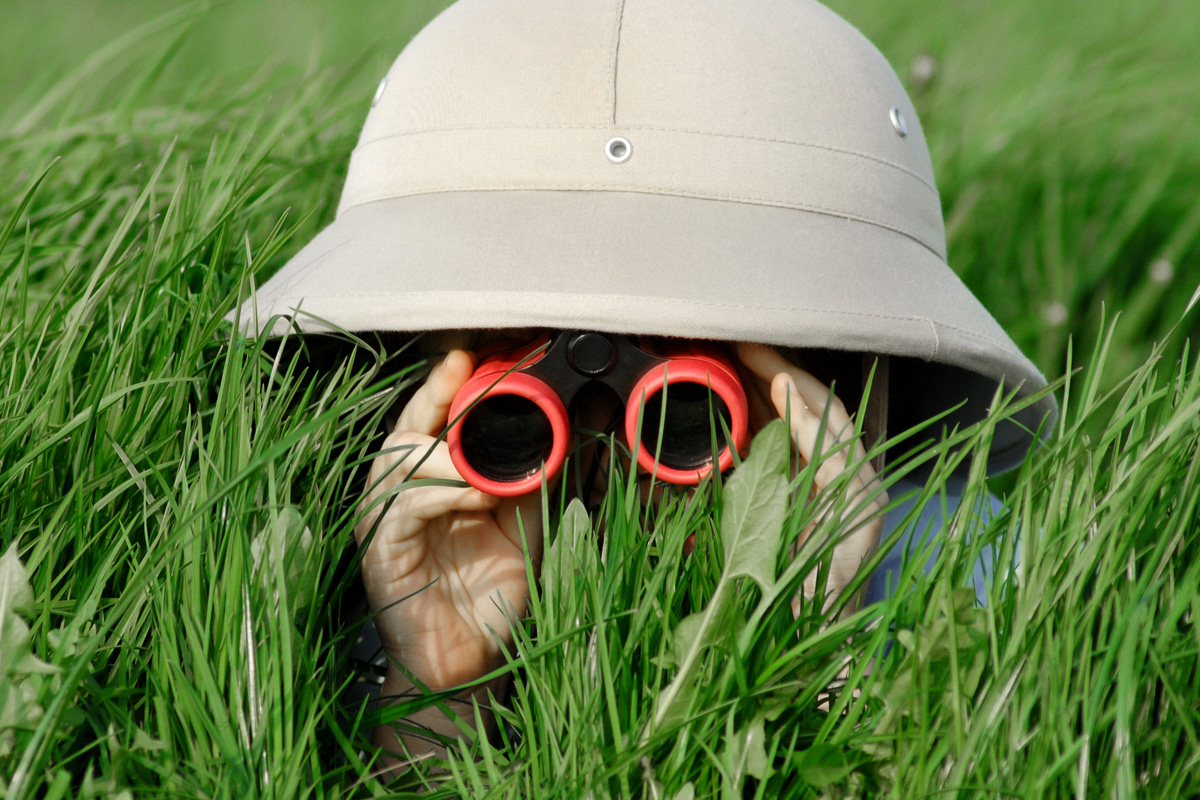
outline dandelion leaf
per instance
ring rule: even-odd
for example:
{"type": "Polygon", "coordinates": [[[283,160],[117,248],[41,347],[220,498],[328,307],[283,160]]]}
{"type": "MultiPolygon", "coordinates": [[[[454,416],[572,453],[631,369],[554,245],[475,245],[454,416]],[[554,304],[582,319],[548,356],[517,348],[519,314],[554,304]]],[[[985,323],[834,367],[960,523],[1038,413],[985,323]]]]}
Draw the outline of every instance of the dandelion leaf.
{"type": "Polygon", "coordinates": [[[673,796],[672,800],[695,800],[695,790],[694,786],[690,781],[681,787],[673,796]]]}
{"type": "Polygon", "coordinates": [[[587,574],[594,572],[592,568],[596,560],[591,521],[585,506],[580,499],[576,498],[571,501],[564,513],[557,537],[550,546],[546,561],[552,569],[559,570],[564,580],[574,569],[578,569],[587,574]]]}
{"type": "Polygon", "coordinates": [[[0,608],[28,615],[33,612],[34,598],[26,570],[18,555],[16,542],[14,541],[0,560],[0,608]]]}
{"type": "Polygon", "coordinates": [[[750,455],[734,472],[725,486],[720,531],[725,557],[724,579],[750,577],[765,591],[775,584],[775,565],[787,507],[787,485],[788,441],[786,428],[782,420],[775,420],[764,428],[754,440],[750,455]]]}
{"type": "Polygon", "coordinates": [[[758,717],[750,724],[727,739],[723,761],[725,780],[722,795],[730,800],[741,800],[744,782],[747,777],[752,777],[762,780],[767,773],[767,757],[765,747],[765,734],[763,717],[758,717]]]}
{"type": "Polygon", "coordinates": [[[855,770],[856,765],[843,748],[829,744],[815,744],[809,748],[792,754],[790,760],[794,774],[809,785],[821,788],[842,782],[855,770]]]}
{"type": "Polygon", "coordinates": [[[557,535],[549,546],[542,565],[541,588],[547,603],[554,609],[552,617],[541,621],[547,633],[551,631],[560,632],[582,620],[584,607],[580,605],[582,596],[577,587],[597,580],[599,575],[599,561],[590,518],[582,502],[576,497],[565,510],[557,535]]]}
{"type": "Polygon", "coordinates": [[[145,752],[162,751],[167,749],[165,744],[151,736],[139,727],[134,727],[134,738],[129,750],[140,752],[145,752]]]}
{"type": "MultiPolygon", "coordinates": [[[[255,537],[250,548],[255,570],[259,572],[265,589],[271,590],[273,582],[281,580],[285,586],[293,607],[298,610],[307,606],[313,597],[308,554],[312,547],[313,537],[309,528],[303,524],[303,519],[298,510],[289,505],[274,514],[268,526],[255,537]]],[[[278,603],[280,587],[275,585],[273,593],[278,603]]]]}
{"type": "MultiPolygon", "coordinates": [[[[986,612],[976,606],[974,590],[967,587],[959,587],[948,593],[939,616],[910,630],[897,631],[896,640],[905,651],[899,667],[888,684],[874,686],[871,693],[881,699],[884,711],[875,722],[875,731],[882,740],[896,731],[901,717],[915,717],[916,694],[914,687],[922,684],[949,687],[957,684],[960,694],[958,698],[947,695],[945,702],[970,702],[980,684],[986,664],[988,640],[986,629],[986,612]],[[955,680],[950,679],[954,670],[955,680]]],[[[863,747],[864,752],[879,754],[879,748],[863,747]]]]}
{"type": "Polygon", "coordinates": [[[652,729],[679,724],[685,717],[695,694],[703,651],[712,645],[731,641],[739,634],[744,622],[733,618],[738,609],[733,588],[738,577],[750,577],[765,591],[775,584],[774,570],[786,511],[786,474],[788,454],[787,433],[781,420],[765,427],[755,439],[750,454],[725,485],[720,532],[725,554],[724,568],[707,608],[684,619],[674,630],[671,655],[678,666],[678,674],[659,696],[652,729]]]}
{"type": "Polygon", "coordinates": [[[0,675],[12,679],[19,676],[57,674],[58,668],[39,659],[32,653],[30,630],[26,623],[19,617],[14,614],[9,614],[0,620],[0,675]]]}
{"type": "Polygon", "coordinates": [[[676,665],[682,663],[688,652],[692,650],[704,647],[707,643],[698,639],[705,637],[706,631],[704,624],[704,612],[698,612],[687,617],[678,624],[673,633],[672,654],[676,665]]]}

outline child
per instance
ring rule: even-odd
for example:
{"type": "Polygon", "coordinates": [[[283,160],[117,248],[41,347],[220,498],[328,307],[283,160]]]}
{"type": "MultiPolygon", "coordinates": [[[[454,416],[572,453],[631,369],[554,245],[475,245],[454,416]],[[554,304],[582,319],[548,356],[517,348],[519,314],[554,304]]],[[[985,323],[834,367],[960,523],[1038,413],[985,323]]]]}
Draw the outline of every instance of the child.
{"type": "MultiPolygon", "coordinates": [[[[238,318],[250,332],[349,330],[573,329],[740,342],[734,349],[751,399],[753,429],[776,415],[790,418],[795,449],[810,460],[829,389],[780,354],[776,347],[839,350],[854,364],[864,353],[890,355],[891,426],[898,429],[954,407],[946,425],[981,419],[999,383],[1028,395],[1046,382],[947,266],[941,210],[922,131],[905,91],[883,58],[860,34],[822,5],[802,0],[459,0],[412,41],[381,83],[351,163],[337,219],[250,299],[238,318]]],[[[399,492],[382,519],[380,498],[405,477],[446,425],[449,401],[472,372],[473,353],[453,348],[407,405],[384,449],[417,444],[411,456],[387,451],[376,460],[358,538],[375,529],[363,558],[364,577],[387,656],[433,689],[461,685],[497,664],[509,614],[521,616],[527,589],[518,517],[536,563],[542,543],[536,495],[502,500],[471,488],[425,487],[399,492]]],[[[1055,403],[1047,398],[996,433],[989,461],[994,472],[1019,464],[1055,403]]],[[[880,538],[877,517],[836,548],[827,589],[840,592],[880,538]]],[[[438,444],[413,476],[458,478],[444,445],[438,444]]],[[[826,439],[848,435],[849,415],[836,399],[829,405],[826,439]]],[[[866,488],[876,477],[858,447],[853,487],[866,488]]],[[[383,694],[400,694],[412,688],[393,666],[383,694]]],[[[817,478],[823,486],[847,464],[844,450],[817,478]]],[[[453,726],[431,718],[416,721],[453,733],[453,726]]],[[[869,599],[884,585],[873,578],[869,599]]]]}

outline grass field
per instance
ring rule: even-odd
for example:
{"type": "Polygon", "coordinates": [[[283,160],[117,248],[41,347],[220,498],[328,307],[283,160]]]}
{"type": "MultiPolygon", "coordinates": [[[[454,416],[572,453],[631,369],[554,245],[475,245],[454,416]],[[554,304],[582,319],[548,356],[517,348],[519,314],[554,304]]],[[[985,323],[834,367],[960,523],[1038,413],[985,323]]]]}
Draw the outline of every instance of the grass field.
{"type": "MultiPolygon", "coordinates": [[[[397,382],[421,377],[375,342],[282,349],[224,337],[222,318],[252,275],[261,281],[331,219],[348,157],[378,78],[411,34],[446,3],[411,0],[358,4],[240,2],[215,6],[81,0],[69,4],[2,3],[0,94],[0,594],[0,779],[6,798],[374,797],[423,789],[430,796],[641,797],[1192,796],[1200,782],[1200,376],[1192,349],[1200,268],[1200,58],[1193,53],[1200,3],[844,1],[832,5],[876,41],[908,85],[928,134],[947,221],[952,265],[1057,387],[1064,411],[1056,437],[1016,473],[987,483],[972,456],[1003,412],[929,457],[932,493],[961,465],[969,496],[991,489],[1008,507],[968,541],[951,535],[930,575],[905,575],[905,592],[829,627],[818,607],[793,618],[786,603],[809,561],[788,568],[785,543],[821,511],[821,502],[777,502],[755,527],[753,582],[724,548],[744,535],[721,510],[781,493],[778,449],[764,441],[709,503],[668,502],[647,510],[617,482],[597,516],[572,506],[556,529],[519,648],[501,742],[472,741],[453,753],[445,772],[414,768],[391,790],[374,779],[369,734],[380,713],[348,705],[349,647],[362,613],[351,604],[355,564],[349,531],[375,428],[397,382]],[[1021,534],[1021,565],[978,609],[964,586],[981,547],[1011,561],[1021,534]],[[689,612],[720,614],[719,634],[689,649],[679,624],[689,612]],[[851,675],[826,712],[817,697],[847,664],[851,675]],[[685,562],[678,545],[693,532],[700,544],[685,562]]],[[[794,478],[790,497],[807,498],[808,471],[794,478]]]]}

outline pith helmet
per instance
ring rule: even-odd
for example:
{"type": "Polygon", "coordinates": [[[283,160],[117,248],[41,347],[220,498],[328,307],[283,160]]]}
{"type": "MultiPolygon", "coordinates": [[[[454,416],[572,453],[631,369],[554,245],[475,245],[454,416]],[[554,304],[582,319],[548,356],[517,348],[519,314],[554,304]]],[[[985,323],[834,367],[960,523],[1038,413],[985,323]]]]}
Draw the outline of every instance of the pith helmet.
{"type": "MultiPolygon", "coordinates": [[[[948,266],[941,208],[922,127],[903,87],[883,57],[859,32],[827,8],[806,0],[459,0],[412,40],[381,83],[351,161],[337,218],[239,309],[239,325],[249,333],[344,330],[410,331],[459,328],[550,327],[730,340],[892,355],[892,398],[917,416],[968,401],[955,418],[967,422],[984,414],[999,381],[1028,395],[1046,381],[948,266]]],[[[1020,462],[1039,423],[1056,412],[1049,396],[996,434],[990,465],[999,471],[1020,462]]]]}

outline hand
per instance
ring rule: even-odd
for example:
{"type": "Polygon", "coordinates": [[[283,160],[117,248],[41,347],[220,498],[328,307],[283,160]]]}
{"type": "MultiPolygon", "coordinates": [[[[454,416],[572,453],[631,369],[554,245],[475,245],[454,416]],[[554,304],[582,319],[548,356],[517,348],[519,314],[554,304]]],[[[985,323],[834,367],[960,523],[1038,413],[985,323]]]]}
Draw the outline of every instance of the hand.
{"type": "MultiPolygon", "coordinates": [[[[447,445],[434,439],[446,427],[450,403],[474,370],[474,358],[463,350],[453,350],[431,373],[406,406],[372,467],[362,506],[365,515],[355,529],[356,540],[367,549],[362,558],[362,572],[371,608],[378,612],[376,623],[386,654],[432,691],[469,683],[503,663],[503,648],[512,644],[510,621],[525,614],[528,590],[521,528],[534,563],[540,562],[542,546],[542,518],[539,493],[503,500],[473,488],[423,485],[401,486],[405,481],[422,479],[463,480],[452,463],[447,445]]],[[[408,685],[393,667],[385,684],[385,694],[408,685]]]]}
{"type": "MultiPolygon", "coordinates": [[[[800,457],[808,464],[817,456],[817,440],[821,437],[823,459],[815,477],[815,491],[820,492],[846,470],[850,448],[844,445],[853,436],[854,426],[842,402],[809,373],[785,360],[777,351],[760,344],[739,343],[737,355],[749,374],[743,374],[749,407],[751,434],[755,433],[777,416],[790,421],[792,441],[800,457]],[[828,427],[822,432],[823,417],[828,427]]],[[[883,491],[870,502],[865,501],[877,477],[859,440],[853,443],[853,456],[859,472],[849,481],[846,492],[850,508],[858,508],[850,533],[835,545],[826,587],[826,609],[834,602],[854,577],[862,563],[872,555],[878,544],[883,525],[882,510],[889,500],[883,491]]],[[[810,600],[815,594],[817,575],[813,573],[805,578],[804,593],[810,600]]],[[[847,613],[856,610],[860,598],[856,596],[846,604],[847,613]]],[[[803,532],[798,548],[812,531],[814,524],[803,532]]],[[[798,610],[798,600],[792,606],[798,610]]]]}

